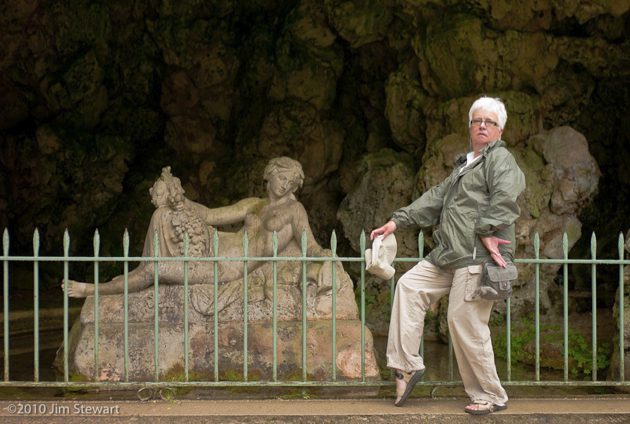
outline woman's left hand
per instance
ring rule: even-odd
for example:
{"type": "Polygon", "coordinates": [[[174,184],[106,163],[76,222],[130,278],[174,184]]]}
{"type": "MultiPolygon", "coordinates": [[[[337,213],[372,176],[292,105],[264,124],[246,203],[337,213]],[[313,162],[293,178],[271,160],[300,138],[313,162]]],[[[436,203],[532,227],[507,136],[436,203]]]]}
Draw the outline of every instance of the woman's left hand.
{"type": "Polygon", "coordinates": [[[488,250],[491,254],[492,259],[500,266],[506,268],[507,264],[500,254],[498,246],[501,244],[511,244],[511,241],[506,240],[498,238],[494,236],[485,238],[481,238],[484,245],[488,250]]]}

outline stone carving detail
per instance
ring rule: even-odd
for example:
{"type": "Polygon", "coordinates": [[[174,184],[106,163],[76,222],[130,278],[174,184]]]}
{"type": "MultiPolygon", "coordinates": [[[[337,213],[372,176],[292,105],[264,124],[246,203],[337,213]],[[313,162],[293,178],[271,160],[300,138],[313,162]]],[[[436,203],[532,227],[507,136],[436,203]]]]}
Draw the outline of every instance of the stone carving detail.
{"type": "MultiPolygon", "coordinates": [[[[299,257],[303,255],[298,243],[304,230],[307,236],[307,256],[332,257],[331,252],[320,247],[313,238],[305,211],[294,195],[304,179],[301,164],[284,156],[271,160],[265,172],[269,194],[269,199],[245,199],[236,205],[212,210],[186,199],[179,179],[173,177],[168,166],[150,191],[156,209],[149,226],[143,256],[154,256],[153,234],[157,233],[159,257],[175,257],[184,254],[183,235],[187,230],[190,237],[190,257],[213,257],[210,234],[216,230],[208,224],[220,225],[244,220],[243,228],[236,233],[218,232],[219,256],[240,257],[243,253],[243,235],[247,235],[249,242],[248,257],[272,257],[272,234],[277,231],[279,257],[299,257]]],[[[336,292],[336,319],[343,322],[344,331],[337,333],[338,353],[346,352],[336,365],[344,376],[356,377],[359,356],[348,352],[360,352],[361,328],[351,280],[341,264],[328,261],[307,263],[304,276],[301,261],[281,261],[276,264],[277,320],[287,324],[287,331],[299,339],[301,335],[303,286],[306,288],[307,319],[320,329],[309,336],[320,349],[332,345],[332,293],[336,292]],[[335,265],[335,286],[331,280],[335,265]]],[[[215,296],[214,262],[190,260],[189,265],[189,343],[193,351],[191,360],[198,371],[212,369],[214,332],[215,296]]],[[[182,263],[174,261],[159,261],[158,313],[160,346],[167,344],[160,356],[160,373],[182,363],[184,310],[184,271],[182,263]]],[[[222,366],[240,368],[242,359],[245,269],[242,261],[223,261],[218,264],[217,309],[220,334],[227,330],[230,340],[222,351],[222,366]]],[[[137,357],[154,334],[153,325],[154,317],[153,262],[145,262],[129,273],[129,323],[130,356],[137,357]]],[[[123,275],[99,286],[99,324],[101,329],[99,360],[110,369],[123,369],[122,333],[118,327],[123,323],[123,275]]],[[[71,368],[93,379],[94,286],[70,280],[65,287],[71,296],[88,298],[72,333],[71,350],[71,368]]],[[[247,261],[247,318],[250,328],[264,329],[273,318],[274,265],[270,262],[247,261]]],[[[250,334],[249,350],[257,352],[250,367],[266,375],[272,367],[270,354],[250,334]]],[[[284,349],[277,359],[287,373],[301,368],[301,345],[293,344],[284,349]]],[[[308,353],[309,373],[331,373],[332,359],[314,351],[308,353]]],[[[134,362],[133,379],[146,378],[154,368],[154,358],[134,362]]],[[[367,376],[378,377],[371,336],[368,331],[366,348],[368,352],[367,376]]],[[[115,373],[109,372],[114,378],[121,378],[115,373]]]]}

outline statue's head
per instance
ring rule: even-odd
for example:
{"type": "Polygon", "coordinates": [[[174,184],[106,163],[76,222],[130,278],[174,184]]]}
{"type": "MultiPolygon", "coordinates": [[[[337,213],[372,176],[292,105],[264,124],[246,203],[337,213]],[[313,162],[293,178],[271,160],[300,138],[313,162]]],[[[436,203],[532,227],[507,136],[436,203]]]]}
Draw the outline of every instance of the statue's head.
{"type": "Polygon", "coordinates": [[[151,201],[156,208],[169,205],[168,198],[168,189],[165,183],[161,180],[157,180],[154,184],[149,190],[151,197],[151,201]]]}
{"type": "Polygon", "coordinates": [[[168,206],[175,210],[182,208],[185,200],[184,195],[184,191],[179,178],[171,176],[170,167],[166,167],[162,169],[162,173],[160,177],[149,191],[152,197],[152,203],[157,207],[168,206]]]}
{"type": "Polygon", "coordinates": [[[268,190],[270,186],[269,184],[274,177],[280,174],[287,175],[289,179],[292,183],[293,187],[290,191],[291,196],[294,198],[293,193],[303,186],[304,174],[302,166],[299,162],[288,157],[280,157],[278,158],[271,159],[265,170],[263,178],[268,182],[267,184],[268,190]]]}

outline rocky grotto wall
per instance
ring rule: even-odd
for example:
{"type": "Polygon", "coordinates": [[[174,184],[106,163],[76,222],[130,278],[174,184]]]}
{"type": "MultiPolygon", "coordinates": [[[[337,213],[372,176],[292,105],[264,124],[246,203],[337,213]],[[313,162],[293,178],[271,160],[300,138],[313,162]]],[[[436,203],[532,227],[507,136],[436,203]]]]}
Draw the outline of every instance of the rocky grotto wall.
{"type": "MultiPolygon", "coordinates": [[[[92,233],[98,227],[102,238],[101,255],[122,255],[122,231],[130,229],[133,255],[139,253],[152,208],[147,191],[166,164],[184,181],[187,196],[209,206],[223,206],[246,196],[265,195],[260,176],[269,158],[287,154],[303,163],[307,179],[299,195],[307,210],[317,239],[326,247],[333,228],[341,236],[340,254],[358,255],[358,234],[383,223],[395,209],[411,201],[448,174],[454,154],[467,149],[467,110],[481,93],[504,99],[510,116],[503,136],[527,176],[528,189],[520,201],[523,213],[519,226],[519,255],[532,257],[534,233],[541,236],[541,257],[559,257],[563,232],[567,232],[572,257],[588,256],[591,232],[598,233],[597,254],[614,258],[618,234],[630,228],[630,174],[626,167],[630,144],[630,0],[447,0],[443,1],[407,0],[181,0],[4,0],[0,6],[0,225],[10,230],[12,253],[31,253],[33,230],[38,227],[43,240],[41,254],[60,254],[65,227],[72,236],[71,254],[92,255],[92,233]]],[[[558,305],[557,266],[543,267],[542,311],[551,313],[558,305]]],[[[514,303],[516,314],[530,314],[533,295],[529,269],[524,269],[514,303]]],[[[387,325],[378,305],[388,297],[382,281],[368,281],[375,298],[371,322],[377,333],[387,325]]],[[[612,308],[615,288],[602,268],[598,303],[612,308]]],[[[588,269],[571,268],[571,292],[589,291],[588,269]]],[[[400,255],[417,255],[417,231],[400,233],[400,255]]],[[[58,285],[58,270],[43,265],[47,286],[58,285]]],[[[89,268],[74,267],[74,276],[90,278],[89,268]]],[[[425,229],[426,250],[431,248],[431,229],[425,229]]],[[[14,284],[31,284],[24,269],[24,279],[16,278],[14,284]]],[[[112,275],[119,271],[113,265],[103,271],[112,275]]]]}

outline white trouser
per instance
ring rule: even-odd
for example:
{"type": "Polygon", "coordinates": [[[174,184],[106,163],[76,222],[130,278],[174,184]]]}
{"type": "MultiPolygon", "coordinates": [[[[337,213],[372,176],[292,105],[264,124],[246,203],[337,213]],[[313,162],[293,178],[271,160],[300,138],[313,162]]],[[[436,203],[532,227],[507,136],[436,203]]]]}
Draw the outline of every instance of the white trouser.
{"type": "Polygon", "coordinates": [[[479,284],[481,265],[472,266],[454,270],[441,271],[429,262],[422,261],[402,276],[397,282],[390,324],[387,351],[387,367],[408,372],[425,368],[423,358],[418,356],[426,311],[431,304],[438,302],[440,298],[449,293],[448,318],[449,331],[464,387],[472,401],[481,400],[504,405],[508,399],[498,377],[496,369],[488,324],[494,301],[481,299],[472,303],[464,300],[467,288],[469,292],[479,284]]]}

